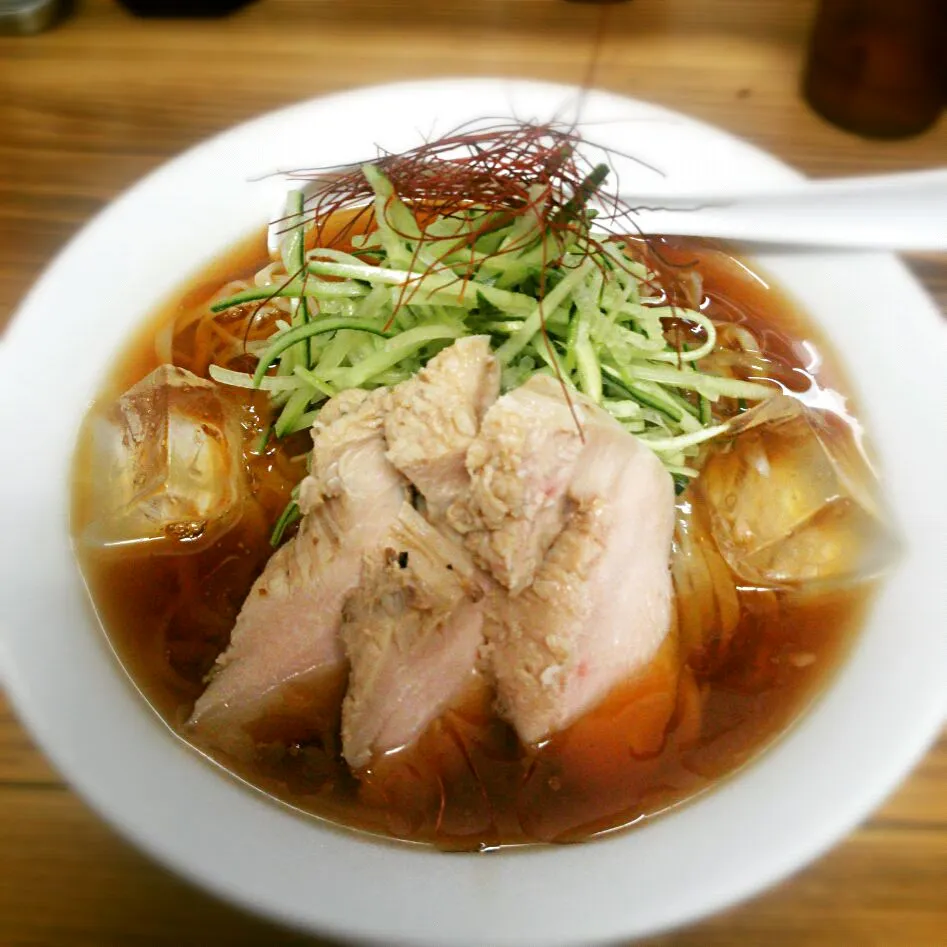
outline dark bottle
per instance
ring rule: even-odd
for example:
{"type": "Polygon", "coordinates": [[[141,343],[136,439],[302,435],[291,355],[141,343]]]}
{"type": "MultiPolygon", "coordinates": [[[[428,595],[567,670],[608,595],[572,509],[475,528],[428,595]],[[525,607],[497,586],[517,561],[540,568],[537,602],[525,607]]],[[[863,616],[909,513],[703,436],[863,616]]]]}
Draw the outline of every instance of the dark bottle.
{"type": "Polygon", "coordinates": [[[121,4],[136,15],[144,17],[176,17],[185,18],[223,16],[249,4],[252,0],[120,0],[121,4]]]}
{"type": "Polygon", "coordinates": [[[904,137],[919,133],[934,124],[944,105],[947,88],[947,0],[822,0],[813,31],[804,79],[804,94],[814,109],[830,121],[846,129],[871,137],[904,137]]]}

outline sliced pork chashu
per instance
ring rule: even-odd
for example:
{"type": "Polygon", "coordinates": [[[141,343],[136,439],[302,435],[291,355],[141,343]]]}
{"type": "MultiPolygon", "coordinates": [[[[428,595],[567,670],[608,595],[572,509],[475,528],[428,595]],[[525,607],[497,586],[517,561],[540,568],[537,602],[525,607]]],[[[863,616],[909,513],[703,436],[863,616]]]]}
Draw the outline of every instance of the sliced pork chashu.
{"type": "Polygon", "coordinates": [[[438,520],[459,494],[467,489],[469,477],[466,467],[467,452],[479,429],[484,415],[499,395],[499,366],[486,336],[475,336],[459,340],[436,356],[413,377],[392,389],[390,409],[385,420],[385,434],[389,447],[388,458],[414,485],[426,499],[428,517],[438,520]]]}
{"type": "Polygon", "coordinates": [[[582,440],[560,385],[552,378],[534,375],[528,382],[498,399],[485,414],[479,433],[472,441],[465,458],[470,483],[447,508],[447,522],[460,533],[478,565],[490,573],[513,594],[528,586],[548,549],[565,524],[568,501],[566,493],[582,448],[582,440]]]}
{"type": "Polygon", "coordinates": [[[647,665],[668,633],[671,619],[672,589],[668,563],[674,516],[674,482],[653,453],[621,428],[611,417],[581,397],[574,395],[586,438],[565,490],[569,513],[527,588],[498,601],[490,630],[492,666],[501,710],[525,743],[534,743],[563,729],[597,705],[611,689],[647,665]]]}
{"type": "Polygon", "coordinates": [[[297,536],[275,553],[250,592],[237,619],[228,649],[218,658],[209,685],[196,704],[190,723],[197,738],[210,745],[238,755],[252,750],[254,725],[268,717],[307,717],[311,722],[336,714],[347,661],[339,636],[343,602],[358,582],[364,556],[382,547],[407,495],[405,481],[386,459],[383,420],[388,391],[342,393],[324,406],[314,426],[311,472],[301,485],[299,503],[304,516],[297,536]]]}
{"type": "Polygon", "coordinates": [[[342,636],[350,664],[349,684],[342,710],[343,754],[354,769],[365,767],[376,756],[412,743],[429,724],[475,683],[476,666],[483,639],[483,581],[465,550],[405,502],[381,553],[366,556],[361,582],[345,603],[342,636]]]}

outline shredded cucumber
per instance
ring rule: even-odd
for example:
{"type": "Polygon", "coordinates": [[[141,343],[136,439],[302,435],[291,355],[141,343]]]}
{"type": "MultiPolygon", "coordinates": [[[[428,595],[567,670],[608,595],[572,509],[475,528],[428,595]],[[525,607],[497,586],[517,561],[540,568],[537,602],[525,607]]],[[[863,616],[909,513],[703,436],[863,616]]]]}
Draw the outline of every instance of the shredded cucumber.
{"type": "MultiPolygon", "coordinates": [[[[307,250],[303,191],[291,192],[287,201],[279,260],[266,270],[267,282],[214,303],[212,312],[277,298],[289,299],[288,313],[269,340],[249,350],[260,357],[254,375],[211,366],[210,376],[223,384],[267,389],[277,414],[272,429],[278,438],[310,426],[324,400],[347,388],[396,384],[410,377],[450,341],[471,334],[489,334],[502,369],[501,384],[509,390],[536,373],[555,374],[597,403],[657,454],[677,482],[696,475],[701,446],[728,428],[716,420],[711,406],[723,397],[743,404],[763,400],[778,390],[772,385],[710,374],[698,366],[717,346],[717,326],[704,312],[670,307],[653,293],[654,274],[630,256],[622,240],[592,231],[593,214],[583,208],[588,196],[581,188],[570,211],[583,225],[554,233],[543,227],[541,188],[531,189],[529,211],[513,218],[476,206],[425,222],[423,233],[415,215],[376,166],[361,169],[375,193],[375,230],[353,238],[351,252],[319,246],[307,250]],[[671,316],[700,329],[701,339],[684,350],[674,347],[665,335],[662,320],[671,316]]],[[[277,535],[299,514],[293,503],[277,525],[277,535]]],[[[590,176],[589,189],[601,183],[590,176]]]]}

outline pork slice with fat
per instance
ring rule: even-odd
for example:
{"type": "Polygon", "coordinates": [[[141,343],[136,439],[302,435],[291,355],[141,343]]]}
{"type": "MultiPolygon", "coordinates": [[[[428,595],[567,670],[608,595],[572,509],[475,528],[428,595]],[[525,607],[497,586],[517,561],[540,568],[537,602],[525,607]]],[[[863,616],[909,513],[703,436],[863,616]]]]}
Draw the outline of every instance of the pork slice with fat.
{"type": "Polygon", "coordinates": [[[674,515],[673,481],[654,454],[596,406],[574,394],[583,422],[585,441],[566,490],[571,512],[538,568],[531,586],[498,601],[489,630],[492,662],[500,708],[525,743],[535,743],[568,726],[599,703],[611,689],[645,666],[654,656],[670,628],[672,600],[669,557],[674,515]]]}
{"type": "Polygon", "coordinates": [[[389,447],[388,458],[414,485],[425,499],[429,518],[439,519],[452,501],[469,486],[469,476],[465,464],[468,449],[479,429],[484,415],[499,393],[499,366],[486,336],[475,336],[459,340],[441,352],[413,377],[393,388],[391,394],[391,408],[385,419],[385,433],[389,447]]]}
{"type": "Polygon", "coordinates": [[[232,754],[245,755],[253,751],[253,729],[269,716],[304,716],[312,723],[338,714],[338,697],[346,669],[346,659],[339,635],[343,602],[358,582],[363,557],[382,545],[406,497],[406,482],[386,459],[382,424],[388,393],[381,388],[376,392],[352,391],[343,393],[325,405],[314,425],[311,472],[300,486],[299,504],[304,515],[297,535],[273,555],[249,594],[236,621],[228,648],[217,660],[206,689],[197,702],[188,725],[199,742],[232,754]]]}
{"type": "Polygon", "coordinates": [[[550,377],[536,376],[498,399],[486,412],[479,432],[467,451],[466,464],[470,479],[469,488],[461,492],[447,510],[447,522],[462,535],[477,564],[492,574],[502,585],[515,593],[529,585],[544,555],[565,524],[568,504],[567,488],[573,476],[582,445],[579,429],[558,382],[550,377]]]}
{"type": "Polygon", "coordinates": [[[382,550],[366,555],[360,584],[347,599],[343,612],[342,636],[350,663],[349,684],[342,711],[343,754],[354,769],[363,768],[379,755],[412,743],[425,728],[476,682],[478,654],[483,642],[483,580],[463,548],[405,502],[382,550]]]}

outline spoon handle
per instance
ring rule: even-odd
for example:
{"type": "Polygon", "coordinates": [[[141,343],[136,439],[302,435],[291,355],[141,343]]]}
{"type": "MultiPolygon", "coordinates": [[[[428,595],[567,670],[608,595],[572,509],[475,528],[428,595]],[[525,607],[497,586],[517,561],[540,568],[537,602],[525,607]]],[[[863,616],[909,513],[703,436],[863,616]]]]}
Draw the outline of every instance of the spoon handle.
{"type": "Polygon", "coordinates": [[[701,193],[666,195],[625,194],[621,199],[636,211],[631,218],[644,233],[709,237],[778,244],[861,249],[947,251],[947,168],[867,177],[829,179],[796,183],[776,191],[719,194],[701,193]]]}

